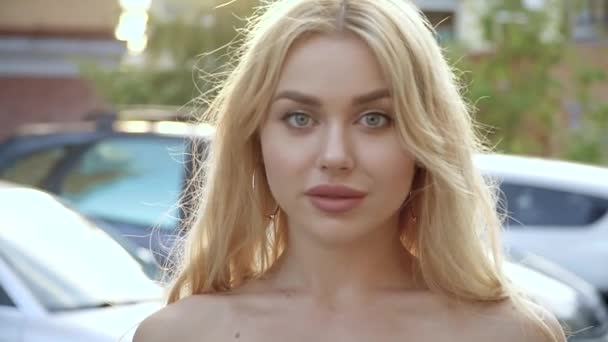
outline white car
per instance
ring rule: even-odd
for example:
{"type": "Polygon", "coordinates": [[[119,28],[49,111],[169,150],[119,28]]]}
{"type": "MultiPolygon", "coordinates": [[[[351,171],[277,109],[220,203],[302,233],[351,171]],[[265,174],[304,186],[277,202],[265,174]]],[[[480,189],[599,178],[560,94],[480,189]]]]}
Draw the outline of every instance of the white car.
{"type": "Polygon", "coordinates": [[[545,259],[529,254],[521,263],[505,262],[505,273],[514,284],[534,300],[555,314],[562,325],[572,334],[568,341],[573,342],[608,342],[608,313],[597,290],[591,285],[559,266],[545,259]]]}
{"type": "Polygon", "coordinates": [[[477,165],[485,175],[497,179],[500,183],[500,188],[504,195],[503,202],[509,215],[503,237],[506,246],[524,252],[530,252],[548,259],[566,268],[592,284],[600,291],[608,304],[608,168],[580,164],[576,163],[527,157],[500,155],[478,155],[476,161],[477,165]]]}
{"type": "Polygon", "coordinates": [[[107,342],[130,341],[133,328],[146,317],[161,307],[162,288],[144,274],[141,264],[109,236],[86,219],[64,206],[50,195],[33,189],[9,187],[0,189],[0,342],[107,342]]]}

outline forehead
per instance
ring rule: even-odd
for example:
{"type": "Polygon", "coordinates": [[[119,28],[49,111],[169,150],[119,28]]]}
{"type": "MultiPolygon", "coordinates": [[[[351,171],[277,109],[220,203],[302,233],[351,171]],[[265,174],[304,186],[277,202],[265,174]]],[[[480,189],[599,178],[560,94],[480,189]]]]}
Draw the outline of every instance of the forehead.
{"type": "Polygon", "coordinates": [[[332,96],[347,95],[356,95],[387,86],[379,65],[373,52],[363,40],[351,34],[319,35],[311,36],[296,42],[290,49],[280,74],[277,91],[286,90],[297,90],[318,95],[332,96]]]}

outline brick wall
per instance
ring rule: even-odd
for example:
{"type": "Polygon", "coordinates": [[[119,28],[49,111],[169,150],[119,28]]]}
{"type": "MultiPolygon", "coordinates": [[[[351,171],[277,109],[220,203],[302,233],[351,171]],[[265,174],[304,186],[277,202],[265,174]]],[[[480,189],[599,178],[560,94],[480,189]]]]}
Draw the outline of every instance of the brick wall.
{"type": "Polygon", "coordinates": [[[27,61],[22,65],[34,64],[38,70],[47,65],[55,66],[51,70],[63,70],[64,64],[59,63],[63,57],[67,61],[75,57],[88,59],[98,57],[107,60],[111,59],[115,49],[99,52],[99,46],[77,48],[83,54],[61,56],[64,52],[38,46],[36,39],[43,43],[54,38],[78,45],[82,42],[103,40],[114,41],[114,29],[119,19],[121,9],[118,0],[20,0],[0,1],[0,37],[24,39],[21,45],[14,46],[9,43],[0,54],[0,63],[5,63],[0,78],[0,141],[8,136],[21,124],[31,122],[76,120],[89,112],[103,107],[103,102],[88,83],[73,73],[64,72],[42,73],[35,71],[20,73],[19,68],[11,69],[6,67],[17,63],[20,52],[27,61]],[[31,49],[32,56],[28,55],[27,48],[31,49]]]}
{"type": "Polygon", "coordinates": [[[104,108],[103,102],[86,81],[75,78],[56,78],[14,77],[0,77],[0,140],[10,135],[21,124],[31,122],[56,121],[67,121],[76,120],[91,111],[104,108]]]}

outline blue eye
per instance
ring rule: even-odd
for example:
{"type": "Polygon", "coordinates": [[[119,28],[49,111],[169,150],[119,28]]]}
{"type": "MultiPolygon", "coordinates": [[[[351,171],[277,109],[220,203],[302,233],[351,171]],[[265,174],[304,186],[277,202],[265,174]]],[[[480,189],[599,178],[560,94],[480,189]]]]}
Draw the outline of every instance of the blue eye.
{"type": "Polygon", "coordinates": [[[384,127],[390,124],[391,120],[387,115],[379,113],[367,113],[369,114],[365,114],[359,119],[358,123],[360,123],[367,127],[374,128],[380,127],[384,127]]]}
{"type": "Polygon", "coordinates": [[[284,118],[285,121],[291,126],[295,128],[306,128],[312,126],[313,122],[311,116],[305,113],[301,112],[291,112],[293,113],[288,113],[284,118]]]}

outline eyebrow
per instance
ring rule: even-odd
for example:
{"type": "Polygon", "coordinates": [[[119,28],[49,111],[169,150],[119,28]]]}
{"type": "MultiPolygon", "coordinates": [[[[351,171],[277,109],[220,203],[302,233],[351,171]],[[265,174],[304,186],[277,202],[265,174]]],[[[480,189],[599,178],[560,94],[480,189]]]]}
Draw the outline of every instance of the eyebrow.
{"type": "MultiPolygon", "coordinates": [[[[297,91],[289,90],[280,91],[274,98],[273,102],[277,101],[281,99],[287,99],[307,105],[315,107],[321,107],[321,101],[317,98],[313,96],[302,93],[297,91]]],[[[381,99],[391,97],[390,92],[387,88],[382,88],[355,97],[352,102],[355,105],[359,105],[375,101],[381,99]]]]}

